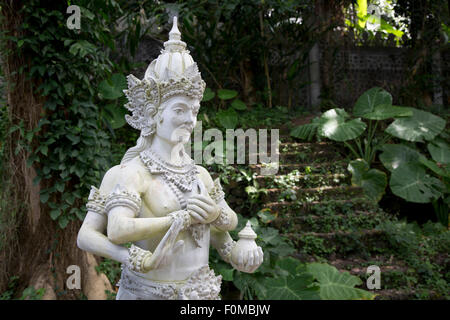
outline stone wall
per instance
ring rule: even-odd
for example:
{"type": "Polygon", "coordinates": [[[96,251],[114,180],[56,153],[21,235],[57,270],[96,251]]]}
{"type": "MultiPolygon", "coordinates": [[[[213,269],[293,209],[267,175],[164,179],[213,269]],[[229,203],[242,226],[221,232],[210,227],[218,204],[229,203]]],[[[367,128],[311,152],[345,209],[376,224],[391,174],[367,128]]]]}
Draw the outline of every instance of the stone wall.
{"type": "MultiPolygon", "coordinates": [[[[375,86],[379,86],[389,91],[394,98],[399,96],[398,93],[401,86],[405,79],[405,74],[404,70],[408,67],[405,62],[406,50],[402,48],[382,47],[383,48],[367,47],[353,47],[339,50],[333,56],[332,63],[332,67],[330,72],[332,99],[337,106],[349,108],[353,106],[359,96],[367,90],[375,86]]],[[[322,47],[321,52],[322,59],[326,48],[322,47]]],[[[321,73],[326,72],[321,63],[321,73]]]]}
{"type": "MultiPolygon", "coordinates": [[[[324,75],[324,56],[331,56],[331,69],[329,73],[331,94],[329,98],[338,107],[350,109],[362,93],[375,86],[382,87],[391,93],[395,103],[406,77],[409,66],[406,61],[407,49],[392,47],[355,47],[341,48],[332,52],[326,52],[329,48],[320,45],[320,79],[323,83],[324,75]]],[[[272,51],[269,56],[269,62],[272,91],[274,95],[273,105],[291,106],[296,109],[300,108],[313,111],[312,99],[310,83],[312,78],[310,72],[309,61],[302,62],[302,67],[300,71],[292,81],[287,81],[286,76],[287,71],[296,59],[303,59],[298,55],[288,56],[272,51]]],[[[143,62],[142,66],[133,72],[137,77],[142,78],[149,63],[158,56],[162,46],[162,42],[153,38],[149,37],[140,43],[134,62],[143,62]]],[[[442,57],[442,76],[446,76],[449,72],[448,55],[442,57]]],[[[444,104],[448,102],[449,93],[448,88],[444,88],[444,104]]],[[[266,77],[262,73],[260,77],[266,77]]],[[[324,94],[323,87],[321,93],[324,94]]]]}

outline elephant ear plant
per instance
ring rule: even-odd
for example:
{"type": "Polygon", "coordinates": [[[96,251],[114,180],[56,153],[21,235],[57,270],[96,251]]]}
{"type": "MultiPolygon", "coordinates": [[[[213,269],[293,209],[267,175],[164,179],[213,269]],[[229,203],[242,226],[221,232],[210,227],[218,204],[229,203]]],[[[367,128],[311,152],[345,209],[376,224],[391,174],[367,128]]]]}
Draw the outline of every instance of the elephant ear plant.
{"type": "Polygon", "coordinates": [[[393,194],[411,202],[422,203],[432,203],[440,222],[448,227],[448,215],[450,203],[450,171],[448,167],[450,160],[449,134],[444,131],[447,121],[429,112],[410,107],[392,106],[392,95],[378,86],[367,91],[360,96],[353,108],[352,116],[342,109],[338,108],[328,110],[310,123],[296,127],[291,131],[291,135],[297,138],[310,140],[315,136],[341,142],[349,149],[355,160],[350,161],[348,169],[352,174],[352,184],[362,187],[366,195],[375,202],[380,201],[384,193],[389,179],[389,185],[393,194]],[[380,150],[379,159],[386,170],[382,171],[371,167],[377,154],[380,150]]]}

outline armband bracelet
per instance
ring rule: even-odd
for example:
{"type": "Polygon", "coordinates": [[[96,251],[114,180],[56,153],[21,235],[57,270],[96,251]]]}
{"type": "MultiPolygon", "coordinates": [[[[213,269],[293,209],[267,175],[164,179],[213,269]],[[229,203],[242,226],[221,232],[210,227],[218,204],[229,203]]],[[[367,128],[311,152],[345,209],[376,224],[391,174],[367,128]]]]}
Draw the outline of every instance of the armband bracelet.
{"type": "Polygon", "coordinates": [[[152,256],[151,252],[143,249],[132,244],[130,248],[128,249],[129,255],[127,263],[127,267],[131,270],[141,273],[144,273],[144,263],[146,259],[152,256]]]}
{"type": "Polygon", "coordinates": [[[128,191],[118,184],[117,184],[111,194],[107,197],[105,205],[105,213],[109,213],[111,209],[117,206],[124,206],[129,208],[133,211],[136,216],[141,206],[141,200],[138,194],[128,191]]]}
{"type": "Polygon", "coordinates": [[[235,245],[236,245],[236,241],[232,240],[224,243],[221,248],[217,249],[219,254],[225,262],[230,263],[231,261],[231,252],[235,245]]]}
{"type": "Polygon", "coordinates": [[[214,200],[216,204],[219,204],[224,198],[225,194],[220,183],[220,179],[218,178],[214,180],[214,185],[210,192],[209,193],[210,197],[214,200]]]}
{"type": "Polygon", "coordinates": [[[173,223],[179,223],[182,225],[181,230],[186,230],[191,224],[191,219],[190,215],[187,210],[178,210],[180,211],[175,211],[168,214],[173,220],[173,223]]]}
{"type": "Polygon", "coordinates": [[[98,214],[103,215],[105,214],[105,198],[100,194],[99,189],[91,185],[91,189],[87,204],[86,205],[87,210],[90,211],[94,212],[98,214]]]}
{"type": "Polygon", "coordinates": [[[217,219],[212,222],[212,226],[213,225],[220,228],[220,227],[229,225],[231,221],[229,216],[225,211],[225,209],[219,206],[220,213],[217,219]]]}

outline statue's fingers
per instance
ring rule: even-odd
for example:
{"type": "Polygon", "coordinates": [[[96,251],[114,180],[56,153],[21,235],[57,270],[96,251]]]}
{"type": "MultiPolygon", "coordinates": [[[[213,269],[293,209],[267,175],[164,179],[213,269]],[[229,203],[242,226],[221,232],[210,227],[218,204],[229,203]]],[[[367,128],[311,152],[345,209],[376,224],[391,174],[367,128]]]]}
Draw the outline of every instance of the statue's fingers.
{"type": "Polygon", "coordinates": [[[206,220],[195,211],[189,208],[189,205],[188,208],[187,208],[190,215],[195,221],[199,222],[203,222],[206,220]]]}
{"type": "Polygon", "coordinates": [[[206,219],[208,216],[207,212],[203,209],[198,206],[193,204],[189,204],[188,206],[187,204],[187,209],[196,213],[204,219],[206,219]]]}
{"type": "Polygon", "coordinates": [[[263,262],[264,258],[264,254],[262,249],[259,245],[257,249],[258,255],[258,265],[261,265],[263,262]]]}
{"type": "Polygon", "coordinates": [[[253,264],[254,264],[254,260],[255,256],[254,255],[253,250],[250,250],[247,254],[247,262],[246,264],[248,268],[252,268],[253,264]]]}
{"type": "Polygon", "coordinates": [[[195,205],[201,208],[206,212],[211,211],[212,207],[213,209],[212,205],[210,205],[200,200],[195,198],[193,198],[189,199],[189,205],[195,205]]]}
{"type": "Polygon", "coordinates": [[[239,254],[238,259],[238,264],[241,268],[244,264],[244,256],[242,250],[239,254]]]}
{"type": "Polygon", "coordinates": [[[151,270],[153,266],[155,259],[153,254],[152,256],[146,259],[145,258],[144,265],[144,271],[147,272],[151,270]]]}
{"type": "Polygon", "coordinates": [[[210,205],[214,205],[216,203],[212,199],[211,197],[200,194],[195,194],[190,198],[192,199],[196,199],[206,203],[210,205]]]}
{"type": "Polygon", "coordinates": [[[172,250],[173,250],[174,253],[178,251],[184,244],[184,241],[182,240],[180,240],[176,242],[172,250]]]}

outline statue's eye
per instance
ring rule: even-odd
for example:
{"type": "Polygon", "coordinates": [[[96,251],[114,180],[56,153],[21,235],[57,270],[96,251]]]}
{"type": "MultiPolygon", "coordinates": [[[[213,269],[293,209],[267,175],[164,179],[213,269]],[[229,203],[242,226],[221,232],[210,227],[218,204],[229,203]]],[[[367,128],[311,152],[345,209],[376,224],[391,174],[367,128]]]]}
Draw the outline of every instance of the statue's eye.
{"type": "Polygon", "coordinates": [[[177,109],[175,110],[176,114],[178,114],[179,115],[183,113],[183,110],[181,109],[177,109]]]}

